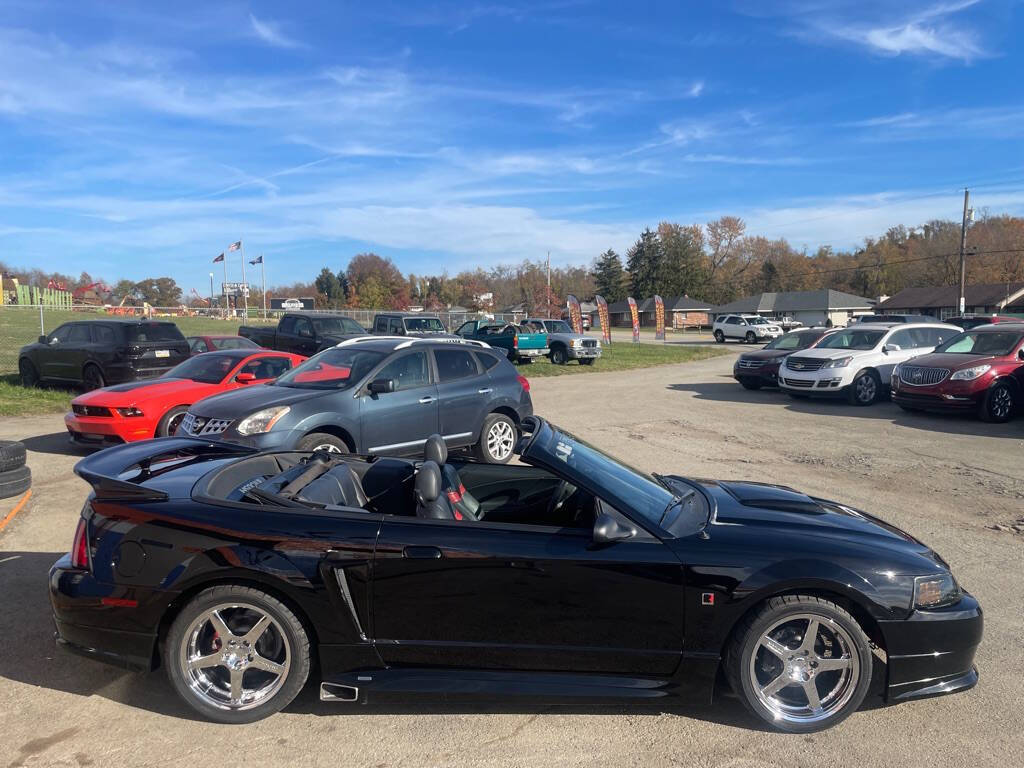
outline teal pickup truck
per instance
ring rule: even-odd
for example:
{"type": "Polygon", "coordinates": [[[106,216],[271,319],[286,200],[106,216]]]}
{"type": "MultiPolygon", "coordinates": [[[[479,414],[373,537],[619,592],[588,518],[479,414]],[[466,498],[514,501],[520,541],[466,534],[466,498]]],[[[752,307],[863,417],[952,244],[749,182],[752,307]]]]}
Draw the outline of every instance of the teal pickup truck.
{"type": "Polygon", "coordinates": [[[464,323],[455,331],[455,335],[464,338],[482,341],[493,347],[505,349],[509,360],[514,363],[523,362],[531,362],[534,358],[547,356],[549,351],[546,333],[524,332],[521,327],[510,323],[487,323],[486,321],[472,320],[464,323]]]}

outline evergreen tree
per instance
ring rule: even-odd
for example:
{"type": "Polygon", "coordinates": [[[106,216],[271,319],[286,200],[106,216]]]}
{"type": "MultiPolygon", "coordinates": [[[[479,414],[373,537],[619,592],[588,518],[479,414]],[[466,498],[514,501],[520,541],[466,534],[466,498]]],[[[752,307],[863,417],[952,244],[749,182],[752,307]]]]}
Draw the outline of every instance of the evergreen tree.
{"type": "Polygon", "coordinates": [[[685,295],[693,297],[699,297],[706,281],[705,271],[703,267],[703,246],[700,227],[684,227],[674,223],[662,222],[658,228],[658,239],[662,258],[657,273],[657,293],[664,297],[685,295]]]}
{"type": "Polygon", "coordinates": [[[627,277],[620,257],[614,250],[610,249],[595,260],[592,272],[595,286],[595,292],[604,298],[610,303],[626,298],[627,290],[627,277]]]}
{"type": "Polygon", "coordinates": [[[633,245],[627,254],[627,267],[630,278],[630,290],[633,297],[638,299],[647,298],[658,292],[660,287],[658,283],[660,269],[662,261],[662,255],[659,241],[655,233],[647,227],[641,235],[640,239],[633,245]]]}
{"type": "Polygon", "coordinates": [[[318,291],[326,297],[326,304],[330,307],[337,307],[344,303],[345,299],[345,295],[338,277],[329,268],[324,267],[318,276],[315,280],[315,285],[318,291]]]}

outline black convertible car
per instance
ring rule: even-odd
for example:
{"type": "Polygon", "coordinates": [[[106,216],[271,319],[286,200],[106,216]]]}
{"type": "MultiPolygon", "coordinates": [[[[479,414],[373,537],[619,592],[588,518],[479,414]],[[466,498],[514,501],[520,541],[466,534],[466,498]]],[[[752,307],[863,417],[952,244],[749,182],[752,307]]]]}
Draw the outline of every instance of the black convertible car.
{"type": "Polygon", "coordinates": [[[211,720],[233,723],[254,721],[287,706],[316,669],[322,701],[355,702],[372,693],[523,695],[559,702],[606,700],[710,702],[718,680],[725,679],[756,716],[781,730],[806,732],[832,726],[858,708],[878,667],[888,701],[901,701],[971,688],[979,678],[972,661],[983,630],[979,603],[959,587],[942,558],[909,535],[853,508],[773,485],[695,480],[637,472],[538,417],[530,417],[516,451],[526,465],[492,465],[449,459],[441,438],[429,439],[423,460],[296,452],[260,453],[244,446],[172,437],[111,448],[79,462],[75,471],[93,485],[69,553],[52,566],[50,588],[59,642],[69,649],[143,671],[162,664],[182,699],[211,720]]]}

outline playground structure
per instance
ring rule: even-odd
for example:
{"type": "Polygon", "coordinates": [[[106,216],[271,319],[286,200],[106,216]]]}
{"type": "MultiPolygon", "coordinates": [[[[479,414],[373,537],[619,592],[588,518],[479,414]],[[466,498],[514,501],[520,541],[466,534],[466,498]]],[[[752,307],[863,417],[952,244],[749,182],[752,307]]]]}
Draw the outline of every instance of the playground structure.
{"type": "Polygon", "coordinates": [[[51,280],[47,288],[41,288],[34,286],[21,285],[16,278],[4,278],[0,275],[0,305],[8,304],[26,306],[38,306],[50,309],[71,309],[75,298],[71,292],[64,290],[51,280]]]}

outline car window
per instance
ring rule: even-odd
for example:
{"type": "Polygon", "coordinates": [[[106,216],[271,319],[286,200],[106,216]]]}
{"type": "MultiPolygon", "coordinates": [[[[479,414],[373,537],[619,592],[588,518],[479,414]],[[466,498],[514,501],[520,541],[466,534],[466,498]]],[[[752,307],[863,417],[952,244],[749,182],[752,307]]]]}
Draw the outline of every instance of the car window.
{"type": "Polygon", "coordinates": [[[75,324],[72,327],[67,339],[67,343],[91,343],[92,339],[90,328],[87,324],[75,324]]]}
{"type": "Polygon", "coordinates": [[[374,323],[374,331],[377,333],[383,333],[387,332],[388,324],[388,318],[384,317],[376,317],[374,323]]]}
{"type": "Polygon", "coordinates": [[[926,345],[920,339],[916,338],[913,329],[901,329],[892,333],[886,342],[886,344],[898,345],[901,350],[911,349],[921,347],[926,345]]]}
{"type": "Polygon", "coordinates": [[[378,352],[345,348],[331,347],[310,358],[283,375],[273,386],[282,386],[307,389],[347,389],[357,383],[380,363],[384,356],[378,352]]]}
{"type": "Polygon", "coordinates": [[[733,316],[730,316],[725,319],[726,324],[739,324],[739,319],[733,316]]]}
{"type": "Polygon", "coordinates": [[[256,344],[242,337],[227,337],[225,338],[214,338],[212,341],[214,348],[218,350],[240,349],[257,348],[256,344]]]}
{"type": "Polygon", "coordinates": [[[167,379],[187,379],[201,383],[212,384],[219,384],[237,364],[237,359],[230,355],[211,352],[190,358],[167,372],[163,377],[167,379]]]}
{"type": "Polygon", "coordinates": [[[49,337],[50,342],[51,341],[55,340],[61,343],[65,342],[71,332],[72,328],[71,324],[66,324],[57,328],[49,337]]]}
{"type": "Polygon", "coordinates": [[[469,351],[458,349],[435,349],[434,353],[440,382],[442,383],[478,375],[479,371],[475,359],[469,351]]]}
{"type": "Polygon", "coordinates": [[[295,332],[297,336],[311,338],[313,335],[313,328],[308,318],[301,317],[295,319],[295,332]]]}
{"type": "Polygon", "coordinates": [[[884,331],[874,330],[848,329],[828,336],[818,344],[817,349],[844,349],[867,350],[874,349],[884,335],[884,331]]]}
{"type": "Polygon", "coordinates": [[[501,360],[493,355],[481,352],[474,354],[484,370],[489,371],[501,360]]]}
{"type": "Polygon", "coordinates": [[[395,382],[395,390],[409,390],[429,384],[430,378],[426,353],[422,350],[401,355],[385,365],[374,375],[373,379],[391,379],[395,382]]]}
{"type": "Polygon", "coordinates": [[[475,321],[467,321],[460,326],[456,332],[456,335],[465,336],[473,333],[475,329],[475,321]]]}
{"type": "Polygon", "coordinates": [[[92,325],[92,338],[95,343],[106,344],[116,344],[116,337],[113,328],[106,324],[98,323],[92,325]]]}
{"type": "Polygon", "coordinates": [[[1024,338],[1019,332],[1012,331],[988,332],[968,331],[953,337],[935,350],[939,352],[958,353],[986,356],[1001,356],[1008,355],[1024,338]]]}
{"type": "Polygon", "coordinates": [[[295,326],[296,318],[293,316],[286,316],[280,321],[278,331],[279,333],[290,334],[295,334],[295,326]]]}
{"type": "Polygon", "coordinates": [[[418,332],[442,333],[446,330],[438,318],[430,317],[406,317],[405,322],[406,328],[411,331],[418,332]]]}
{"type": "Polygon", "coordinates": [[[402,335],[404,331],[404,327],[400,318],[391,318],[388,322],[388,333],[395,335],[402,335]]]}
{"type": "Polygon", "coordinates": [[[291,362],[289,358],[281,356],[269,356],[251,360],[243,366],[239,373],[252,373],[257,380],[275,379],[276,378],[291,368],[291,362]]]}
{"type": "Polygon", "coordinates": [[[128,326],[127,333],[129,343],[163,342],[168,341],[185,341],[184,336],[175,324],[166,322],[160,323],[154,322],[128,326]]]}
{"type": "Polygon", "coordinates": [[[817,334],[799,333],[788,333],[774,340],[767,345],[764,349],[794,350],[805,349],[817,338],[817,334]]]}

